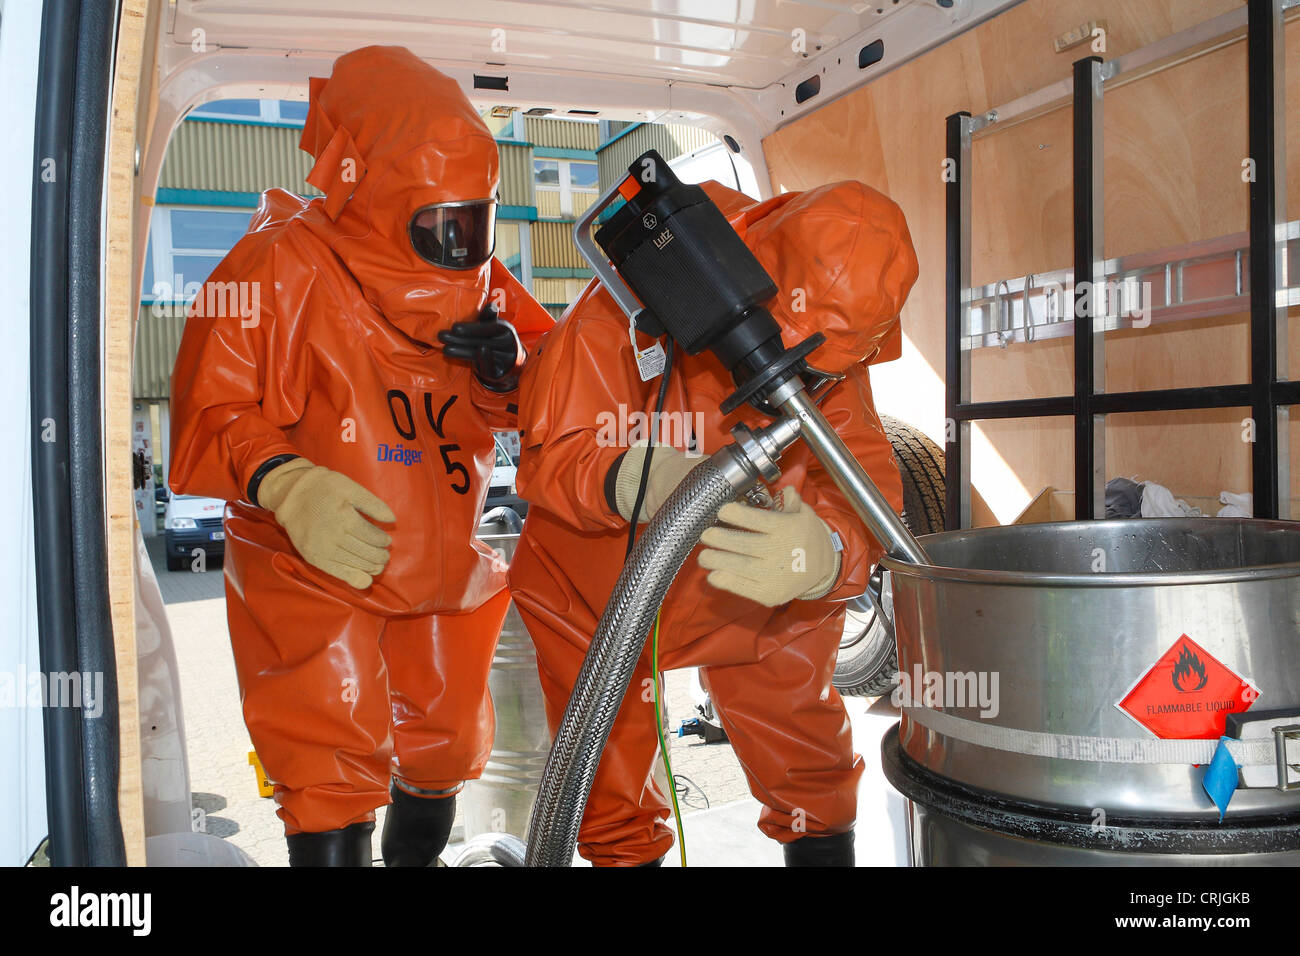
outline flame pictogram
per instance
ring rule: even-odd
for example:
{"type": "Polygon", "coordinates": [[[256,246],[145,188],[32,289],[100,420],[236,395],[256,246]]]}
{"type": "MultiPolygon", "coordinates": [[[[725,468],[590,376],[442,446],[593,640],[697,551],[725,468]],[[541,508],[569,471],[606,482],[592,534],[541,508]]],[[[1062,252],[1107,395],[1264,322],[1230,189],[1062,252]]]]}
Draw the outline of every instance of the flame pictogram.
{"type": "Polygon", "coordinates": [[[1206,668],[1197,655],[1184,645],[1175,664],[1172,674],[1172,681],[1175,688],[1181,692],[1194,692],[1204,688],[1208,680],[1206,668]],[[1195,686],[1188,686],[1195,683],[1195,686]]]}

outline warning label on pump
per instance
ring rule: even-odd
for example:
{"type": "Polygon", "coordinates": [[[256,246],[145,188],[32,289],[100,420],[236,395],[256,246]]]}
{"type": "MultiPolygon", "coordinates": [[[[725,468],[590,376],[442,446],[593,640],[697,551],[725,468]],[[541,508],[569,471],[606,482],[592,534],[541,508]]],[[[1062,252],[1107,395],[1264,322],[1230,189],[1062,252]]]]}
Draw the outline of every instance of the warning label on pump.
{"type": "Polygon", "coordinates": [[[1183,634],[1134,685],[1117,705],[1158,737],[1170,739],[1211,739],[1223,736],[1227,714],[1246,711],[1260,696],[1258,689],[1183,634]]]}

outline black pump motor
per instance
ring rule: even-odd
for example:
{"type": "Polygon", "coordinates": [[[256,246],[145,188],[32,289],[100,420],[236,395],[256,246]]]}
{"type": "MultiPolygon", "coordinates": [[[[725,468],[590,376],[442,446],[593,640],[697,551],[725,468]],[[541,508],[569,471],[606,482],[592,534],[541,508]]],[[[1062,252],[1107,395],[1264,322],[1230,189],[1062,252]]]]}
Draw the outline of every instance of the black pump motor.
{"type": "Polygon", "coordinates": [[[732,374],[740,389],[722,406],[728,412],[748,400],[761,407],[764,397],[805,368],[804,357],[825,340],[817,333],[793,349],[785,349],[778,324],[764,305],[779,292],[777,286],[702,187],[682,183],[656,151],[650,150],[635,160],[619,190],[625,201],[595,233],[595,240],[630,289],[645,307],[635,318],[640,331],[657,337],[666,333],[691,355],[710,349],[732,374]]]}

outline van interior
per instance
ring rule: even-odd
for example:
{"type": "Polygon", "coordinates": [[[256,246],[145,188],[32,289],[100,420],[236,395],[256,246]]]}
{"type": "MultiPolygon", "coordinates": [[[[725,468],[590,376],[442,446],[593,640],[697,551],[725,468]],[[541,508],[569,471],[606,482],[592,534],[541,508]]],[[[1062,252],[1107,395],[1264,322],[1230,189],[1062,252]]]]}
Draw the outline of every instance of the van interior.
{"type": "Polygon", "coordinates": [[[191,829],[185,743],[169,622],[143,547],[132,495],[131,362],[151,210],[170,137],[189,111],[211,101],[237,98],[301,101],[338,55],[365,44],[402,44],[459,82],[478,108],[512,107],[529,115],[696,125],[722,140],[762,198],[848,178],[867,182],[903,207],[920,262],[920,277],[903,314],[903,357],[871,371],[879,411],[908,423],[946,451],[948,528],[1103,515],[1102,485],[1113,476],[1178,474],[1178,496],[1209,509],[1223,492],[1253,492],[1256,517],[1288,518],[1300,489],[1300,424],[1290,416],[1300,297],[1293,257],[1300,235],[1300,121],[1283,104],[1300,102],[1299,50],[1297,0],[653,0],[485,0],[474,4],[399,0],[118,0],[112,3],[5,0],[0,11],[0,76],[17,95],[0,105],[13,146],[0,157],[10,183],[36,182],[17,191],[0,261],[0,286],[31,309],[9,312],[15,337],[0,359],[0,383],[17,413],[0,424],[22,449],[4,470],[3,569],[13,612],[7,670],[105,674],[106,715],[92,721],[78,708],[11,710],[4,715],[4,799],[6,862],[22,863],[47,835],[69,865],[145,865],[150,837],[191,829]],[[1157,300],[1117,309],[1082,365],[1072,326],[1052,303],[1082,269],[1156,283],[1157,300]],[[1259,289],[1271,281],[1278,293],[1261,304],[1259,289]]]}

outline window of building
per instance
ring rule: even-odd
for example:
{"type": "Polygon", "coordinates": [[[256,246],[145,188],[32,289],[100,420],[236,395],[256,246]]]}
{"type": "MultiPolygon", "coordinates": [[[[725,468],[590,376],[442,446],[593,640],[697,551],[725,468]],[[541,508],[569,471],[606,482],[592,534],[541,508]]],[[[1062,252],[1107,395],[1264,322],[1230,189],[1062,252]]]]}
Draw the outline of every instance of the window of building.
{"type": "Polygon", "coordinates": [[[211,118],[226,118],[259,119],[261,115],[261,100],[219,100],[207,103],[194,108],[189,115],[211,118]]]}
{"type": "Polygon", "coordinates": [[[571,218],[581,214],[598,196],[598,167],[595,162],[578,160],[538,158],[533,161],[535,189],[539,214],[542,218],[571,218]]]}
{"type": "Polygon", "coordinates": [[[187,302],[246,231],[252,211],[176,206],[155,207],[151,222],[142,298],[147,301],[180,303],[187,302]]]}
{"type": "Polygon", "coordinates": [[[571,188],[576,190],[585,189],[596,190],[598,185],[598,165],[593,162],[570,162],[568,165],[571,188]]]}
{"type": "Polygon", "coordinates": [[[559,188],[560,182],[559,174],[560,160],[535,159],[533,164],[534,168],[534,178],[536,186],[540,188],[559,188]]]}
{"type": "Polygon", "coordinates": [[[305,122],[308,106],[305,101],[296,101],[241,99],[212,101],[192,109],[187,116],[196,118],[239,121],[277,125],[301,126],[305,122]]]}
{"type": "Polygon", "coordinates": [[[309,106],[306,101],[274,101],[278,103],[280,119],[286,122],[305,123],[309,106]]]}

